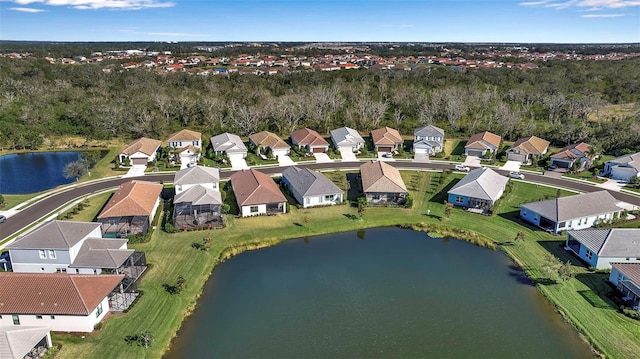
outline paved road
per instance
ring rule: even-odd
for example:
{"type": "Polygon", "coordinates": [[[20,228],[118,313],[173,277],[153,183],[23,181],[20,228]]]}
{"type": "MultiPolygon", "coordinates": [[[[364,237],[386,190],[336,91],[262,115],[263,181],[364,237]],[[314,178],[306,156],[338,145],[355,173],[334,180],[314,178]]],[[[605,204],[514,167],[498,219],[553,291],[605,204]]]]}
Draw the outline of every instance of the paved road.
{"type": "MultiPolygon", "coordinates": [[[[135,179],[151,181],[173,182],[174,173],[168,174],[157,174],[138,177],[120,178],[101,181],[84,185],[80,184],[76,187],[50,196],[24,209],[7,219],[5,223],[0,224],[0,238],[3,239],[54,211],[66,203],[90,194],[118,186],[123,183],[135,179]]],[[[590,184],[540,175],[527,173],[526,181],[560,187],[575,190],[581,192],[595,192],[603,189],[590,184]]],[[[388,163],[400,169],[432,169],[437,170],[452,169],[454,165],[441,163],[426,163],[397,161],[388,163]]],[[[352,162],[312,163],[297,165],[319,170],[358,168],[363,162],[358,161],[352,162]]],[[[640,207],[640,197],[614,191],[609,192],[617,199],[640,207]]],[[[286,167],[268,167],[259,169],[260,171],[271,175],[279,173],[286,167]]],[[[237,171],[233,170],[222,170],[221,179],[226,179],[237,171]]],[[[496,170],[496,172],[507,175],[509,171],[496,170]]]]}

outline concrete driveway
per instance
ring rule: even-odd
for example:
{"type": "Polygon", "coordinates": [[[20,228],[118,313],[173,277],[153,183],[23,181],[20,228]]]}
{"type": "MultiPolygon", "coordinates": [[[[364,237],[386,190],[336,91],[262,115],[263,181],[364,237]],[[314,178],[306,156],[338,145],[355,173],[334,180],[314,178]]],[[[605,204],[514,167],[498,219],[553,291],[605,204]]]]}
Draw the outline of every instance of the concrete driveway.
{"type": "Polygon", "coordinates": [[[628,182],[614,180],[612,179],[607,179],[607,181],[603,183],[595,185],[598,187],[605,189],[619,192],[621,188],[625,186],[628,182]]]}
{"type": "Polygon", "coordinates": [[[463,164],[470,167],[481,167],[481,160],[479,157],[475,156],[467,156],[463,164]]]}
{"type": "Polygon", "coordinates": [[[522,164],[522,162],[516,161],[508,160],[503,166],[498,169],[509,171],[512,171],[519,172],[522,164]]]}
{"type": "Polygon", "coordinates": [[[351,148],[344,148],[340,147],[339,150],[340,153],[342,158],[342,161],[357,161],[357,157],[356,157],[355,153],[352,152],[351,148]]]}
{"type": "Polygon", "coordinates": [[[247,164],[245,159],[240,156],[229,156],[229,158],[231,165],[232,170],[236,170],[247,169],[250,167],[247,164]]]}
{"type": "Polygon", "coordinates": [[[388,156],[387,153],[382,153],[378,152],[377,156],[378,160],[383,161],[395,161],[395,160],[392,156],[388,156]]]}
{"type": "Polygon", "coordinates": [[[429,155],[426,153],[415,153],[414,156],[413,162],[430,162],[429,155]]]}
{"type": "Polygon", "coordinates": [[[195,155],[190,155],[182,156],[181,154],[180,158],[181,164],[181,168],[179,169],[183,169],[188,168],[189,164],[197,164],[197,156],[195,155]]]}
{"type": "Polygon", "coordinates": [[[280,166],[290,166],[295,164],[295,162],[287,155],[280,155],[276,158],[278,158],[278,162],[280,166]]]}
{"type": "Polygon", "coordinates": [[[322,163],[333,162],[333,160],[325,153],[315,153],[313,154],[315,158],[317,163],[322,163]]]}
{"type": "Polygon", "coordinates": [[[131,177],[144,176],[145,171],[146,169],[146,165],[132,165],[128,172],[122,177],[131,177]]]}

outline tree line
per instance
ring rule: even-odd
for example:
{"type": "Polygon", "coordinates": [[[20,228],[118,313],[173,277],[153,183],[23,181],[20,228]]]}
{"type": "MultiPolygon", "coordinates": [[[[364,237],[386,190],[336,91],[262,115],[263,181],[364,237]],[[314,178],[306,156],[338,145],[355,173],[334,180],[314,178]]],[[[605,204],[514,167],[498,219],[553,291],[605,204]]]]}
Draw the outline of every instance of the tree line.
{"type": "Polygon", "coordinates": [[[580,141],[596,143],[607,153],[618,154],[633,151],[640,147],[640,125],[637,108],[640,102],[640,59],[616,61],[561,61],[544,64],[538,69],[525,71],[513,68],[457,70],[449,67],[437,66],[405,71],[360,69],[329,72],[303,72],[266,77],[250,75],[200,76],[184,73],[159,74],[143,69],[105,72],[100,64],[71,66],[53,65],[41,60],[1,58],[0,63],[0,149],[34,149],[46,145],[47,137],[53,135],[70,135],[96,139],[152,137],[161,138],[182,128],[197,130],[208,136],[228,131],[244,136],[263,130],[268,130],[286,137],[293,130],[307,126],[322,133],[346,125],[364,133],[382,126],[389,126],[409,135],[418,126],[432,124],[444,128],[448,137],[465,137],[480,131],[489,130],[511,141],[523,136],[537,135],[559,146],[580,141]],[[613,118],[604,109],[608,104],[636,104],[635,114],[613,118]]]}

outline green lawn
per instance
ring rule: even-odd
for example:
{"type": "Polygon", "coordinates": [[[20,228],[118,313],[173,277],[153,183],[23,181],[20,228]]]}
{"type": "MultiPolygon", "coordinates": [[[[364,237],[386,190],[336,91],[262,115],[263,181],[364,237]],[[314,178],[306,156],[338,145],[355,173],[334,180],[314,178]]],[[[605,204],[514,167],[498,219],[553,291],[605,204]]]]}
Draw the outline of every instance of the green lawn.
{"type": "Polygon", "coordinates": [[[35,197],[41,193],[31,193],[33,194],[15,195],[11,195],[5,194],[3,195],[4,199],[4,203],[0,205],[0,210],[7,210],[17,206],[18,205],[26,201],[35,197]]]}
{"type": "Polygon", "coordinates": [[[73,208],[61,214],[59,219],[74,221],[90,222],[94,221],[97,216],[100,212],[107,201],[111,196],[114,192],[107,192],[95,196],[82,201],[81,210],[78,205],[73,208]]]}
{"type": "MultiPolygon", "coordinates": [[[[215,264],[237,253],[274,244],[286,239],[379,226],[406,225],[433,233],[452,235],[482,243],[496,244],[521,264],[528,275],[535,281],[543,294],[588,337],[597,348],[611,358],[631,358],[640,353],[640,322],[631,320],[619,313],[605,295],[610,288],[603,280],[607,276],[589,272],[561,248],[562,238],[529,228],[515,219],[519,203],[554,197],[558,194],[556,189],[514,181],[511,189],[499,203],[496,215],[490,217],[471,214],[456,208],[449,218],[445,218],[443,201],[446,192],[461,175],[433,172],[408,172],[402,172],[403,179],[414,197],[414,208],[366,208],[362,219],[358,218],[357,208],[347,205],[300,210],[290,205],[291,213],[277,216],[246,218],[229,218],[225,229],[171,234],[156,230],[148,243],[130,246],[145,251],[151,267],[138,285],[144,294],[129,313],[110,316],[101,332],[88,335],[85,339],[55,335],[53,341],[64,344],[57,358],[160,358],[183,320],[194,309],[198,295],[215,264]],[[572,260],[575,278],[561,284],[557,276],[545,273],[542,269],[550,251],[563,261],[572,260]],[[148,329],[155,339],[151,349],[125,345],[124,336],[144,332],[148,329]],[[162,289],[162,283],[173,283],[180,274],[187,280],[187,289],[178,295],[170,295],[162,289]],[[205,237],[213,238],[208,252],[191,249],[191,243],[200,241],[205,237]],[[513,242],[518,230],[526,234],[523,241],[513,242]]],[[[324,173],[342,188],[346,187],[345,172],[324,173]]],[[[561,190],[560,195],[568,194],[561,190]]]]}

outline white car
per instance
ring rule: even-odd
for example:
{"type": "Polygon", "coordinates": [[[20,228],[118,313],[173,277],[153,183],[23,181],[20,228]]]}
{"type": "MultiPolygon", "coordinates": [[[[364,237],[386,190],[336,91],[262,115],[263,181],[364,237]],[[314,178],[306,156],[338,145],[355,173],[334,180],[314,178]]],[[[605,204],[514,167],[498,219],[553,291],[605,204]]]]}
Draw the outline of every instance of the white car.
{"type": "Polygon", "coordinates": [[[470,171],[470,169],[469,167],[462,164],[458,164],[453,168],[457,171],[462,171],[466,172],[470,171]]]}
{"type": "Polygon", "coordinates": [[[523,174],[519,172],[511,171],[513,172],[509,172],[509,177],[517,179],[519,179],[523,180],[525,178],[524,174],[523,174]]]}

